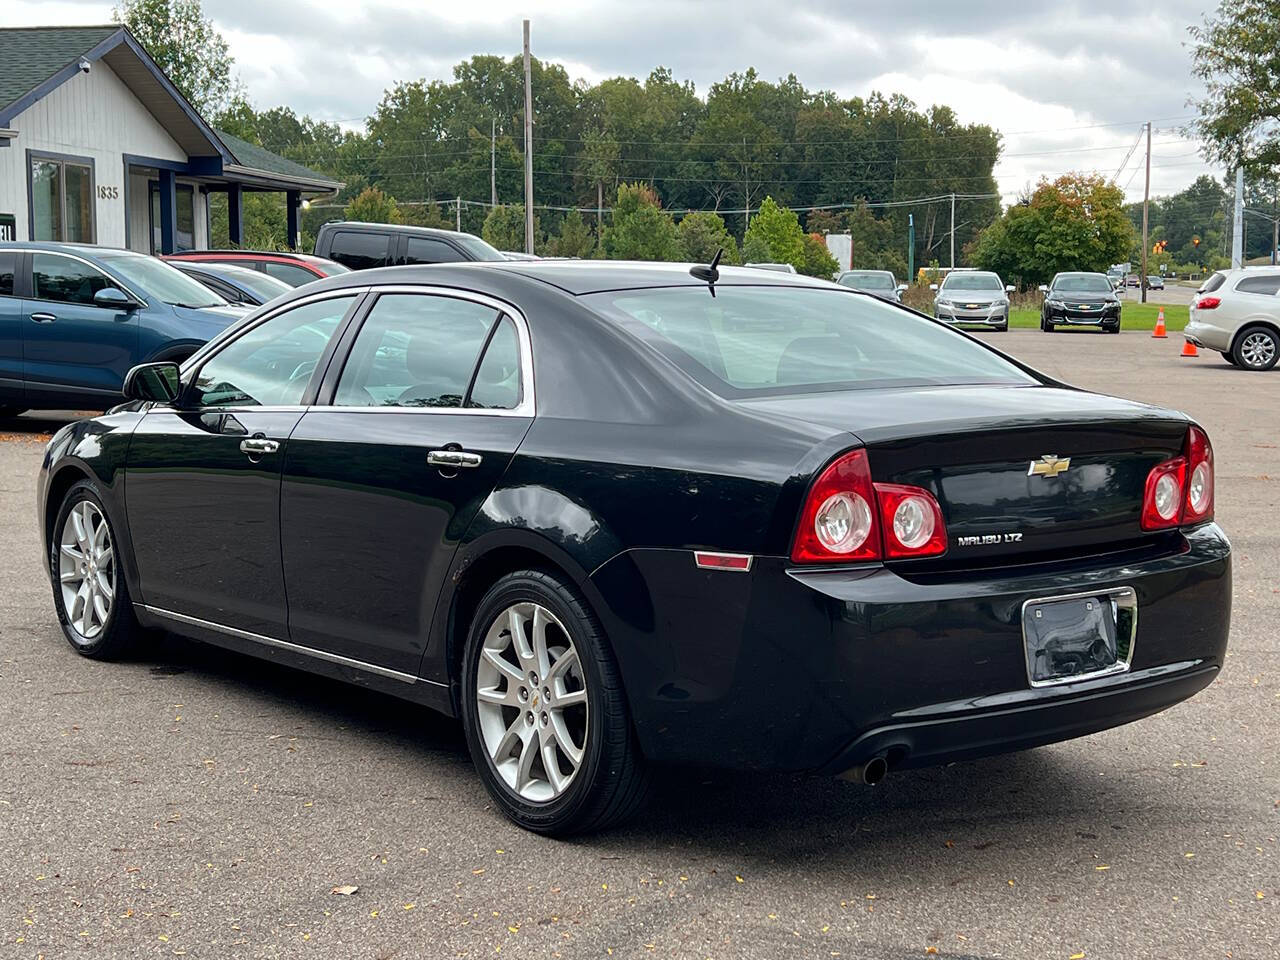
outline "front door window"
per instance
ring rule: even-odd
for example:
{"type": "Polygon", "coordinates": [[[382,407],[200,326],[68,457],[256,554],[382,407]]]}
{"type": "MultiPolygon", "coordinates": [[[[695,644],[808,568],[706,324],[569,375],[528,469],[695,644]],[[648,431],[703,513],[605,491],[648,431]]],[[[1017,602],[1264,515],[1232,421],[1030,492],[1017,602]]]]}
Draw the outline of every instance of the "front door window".
{"type": "Polygon", "coordinates": [[[30,161],[31,217],[31,239],[39,240],[93,243],[95,238],[95,231],[92,165],[87,161],[49,157],[32,154],[30,161]]]}

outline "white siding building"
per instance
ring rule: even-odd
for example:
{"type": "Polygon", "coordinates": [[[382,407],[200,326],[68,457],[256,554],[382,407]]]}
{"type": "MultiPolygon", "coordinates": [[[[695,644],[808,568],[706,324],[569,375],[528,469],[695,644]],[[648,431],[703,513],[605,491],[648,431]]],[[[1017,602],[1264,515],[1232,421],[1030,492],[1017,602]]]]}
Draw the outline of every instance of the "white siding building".
{"type": "Polygon", "coordinates": [[[298,241],[297,212],[303,196],[333,193],[341,184],[256,146],[210,127],[177,91],[126,28],[111,26],[0,29],[0,240],[55,240],[94,243],[159,254],[209,246],[208,197],[213,192],[227,193],[231,243],[240,243],[242,195],[247,189],[285,192],[291,245],[298,241]]]}

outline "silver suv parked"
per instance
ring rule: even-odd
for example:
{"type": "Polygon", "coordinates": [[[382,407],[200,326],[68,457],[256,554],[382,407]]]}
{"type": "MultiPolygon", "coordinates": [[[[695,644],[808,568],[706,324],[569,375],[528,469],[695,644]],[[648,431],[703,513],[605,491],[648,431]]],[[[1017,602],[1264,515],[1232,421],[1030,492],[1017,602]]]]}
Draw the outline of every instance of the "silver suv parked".
{"type": "Polygon", "coordinates": [[[1265,266],[1221,271],[1213,274],[1199,290],[1190,308],[1190,319],[1183,336],[1195,345],[1219,351],[1224,358],[1243,369],[1258,371],[1272,369],[1280,358],[1280,267],[1265,266]]]}

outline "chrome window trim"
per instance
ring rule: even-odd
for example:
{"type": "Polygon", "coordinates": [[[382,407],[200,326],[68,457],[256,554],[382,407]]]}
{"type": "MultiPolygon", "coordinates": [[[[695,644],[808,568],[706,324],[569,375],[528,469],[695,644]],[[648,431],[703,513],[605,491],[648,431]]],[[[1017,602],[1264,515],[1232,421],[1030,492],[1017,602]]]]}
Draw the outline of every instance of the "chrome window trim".
{"type": "Polygon", "coordinates": [[[173,622],[199,627],[290,652],[307,656],[411,684],[420,682],[445,687],[442,683],[337,654],[225,625],[146,604],[139,604],[145,611],[153,616],[173,622]]]}
{"type": "MultiPolygon", "coordinates": [[[[34,274],[35,270],[34,257],[38,255],[61,257],[76,261],[89,267],[120,288],[143,306],[150,306],[149,301],[135,292],[133,288],[101,266],[81,256],[61,251],[44,250],[30,248],[16,251],[31,254],[32,291],[34,295],[34,274]]],[[[69,301],[53,300],[32,295],[33,302],[52,303],[69,303],[80,306],[96,306],[96,304],[76,304],[69,301]]]]}
{"type": "Polygon", "coordinates": [[[1128,672],[1132,664],[1138,628],[1138,608],[1136,592],[1130,585],[1068,594],[1029,598],[1020,607],[1020,625],[1023,658],[1028,682],[1031,688],[1041,688],[1083,682],[1128,672]],[[1089,673],[1037,681],[1032,678],[1027,646],[1026,625],[1026,615],[1029,605],[1100,597],[1112,597],[1117,606],[1130,609],[1131,619],[1127,655],[1109,667],[1089,673]]]}
{"type": "MultiPolygon", "coordinates": [[[[406,414],[531,417],[536,415],[536,403],[531,342],[527,321],[522,311],[509,302],[484,294],[464,289],[423,284],[391,284],[366,288],[377,297],[386,294],[409,294],[446,297],[470,301],[489,307],[511,319],[515,325],[520,353],[520,400],[516,407],[507,409],[464,407],[339,406],[331,403],[312,407],[311,412],[327,410],[348,413],[381,414],[406,414]]],[[[377,305],[376,298],[361,322],[361,328],[377,305]]],[[[344,366],[359,336],[359,330],[343,360],[344,366]]],[[[341,381],[340,373],[335,384],[341,381]]]]}

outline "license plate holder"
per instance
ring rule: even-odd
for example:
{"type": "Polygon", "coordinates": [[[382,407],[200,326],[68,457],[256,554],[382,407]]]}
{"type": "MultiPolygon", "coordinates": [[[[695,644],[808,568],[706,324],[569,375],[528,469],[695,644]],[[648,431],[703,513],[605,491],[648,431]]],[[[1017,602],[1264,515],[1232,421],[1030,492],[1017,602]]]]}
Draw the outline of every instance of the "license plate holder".
{"type": "Polygon", "coordinates": [[[1137,620],[1136,594],[1130,586],[1072,594],[1030,599],[1023,604],[1022,617],[1024,648],[1028,680],[1032,687],[1079,682],[1128,671],[1132,661],[1137,620]]]}

